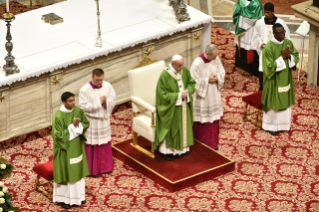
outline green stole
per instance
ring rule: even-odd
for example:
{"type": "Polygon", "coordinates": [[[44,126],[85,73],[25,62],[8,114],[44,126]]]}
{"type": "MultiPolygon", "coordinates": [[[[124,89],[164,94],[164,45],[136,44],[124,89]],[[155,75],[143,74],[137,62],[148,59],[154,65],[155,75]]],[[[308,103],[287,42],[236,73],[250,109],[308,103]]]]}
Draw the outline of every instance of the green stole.
{"type": "MultiPolygon", "coordinates": [[[[270,109],[278,110],[278,111],[287,109],[290,106],[295,104],[294,85],[292,73],[291,68],[289,68],[289,63],[288,58],[284,59],[287,68],[276,73],[277,65],[276,61],[282,54],[283,49],[289,45],[291,50],[291,57],[294,57],[295,63],[296,65],[299,61],[299,53],[295,48],[290,40],[285,39],[282,44],[277,44],[271,41],[267,43],[262,52],[262,56],[263,80],[263,88],[262,99],[263,109],[266,113],[270,109]]],[[[294,71],[297,67],[293,67],[294,71]]]]}

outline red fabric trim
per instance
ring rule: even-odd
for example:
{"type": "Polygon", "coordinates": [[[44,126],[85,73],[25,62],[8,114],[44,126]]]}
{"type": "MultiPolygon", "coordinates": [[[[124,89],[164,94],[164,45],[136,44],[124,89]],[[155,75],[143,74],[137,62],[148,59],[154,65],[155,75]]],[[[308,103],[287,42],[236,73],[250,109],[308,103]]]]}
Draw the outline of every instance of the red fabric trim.
{"type": "Polygon", "coordinates": [[[247,64],[249,64],[253,62],[254,62],[254,50],[248,50],[247,53],[247,64]]]}
{"type": "Polygon", "coordinates": [[[51,160],[43,164],[38,165],[33,167],[33,171],[37,174],[49,181],[52,180],[53,180],[53,161],[51,160]]]}
{"type": "Polygon", "coordinates": [[[262,91],[261,91],[254,93],[250,95],[243,97],[242,98],[243,101],[249,105],[257,109],[262,109],[261,96],[262,98],[262,91]]]}

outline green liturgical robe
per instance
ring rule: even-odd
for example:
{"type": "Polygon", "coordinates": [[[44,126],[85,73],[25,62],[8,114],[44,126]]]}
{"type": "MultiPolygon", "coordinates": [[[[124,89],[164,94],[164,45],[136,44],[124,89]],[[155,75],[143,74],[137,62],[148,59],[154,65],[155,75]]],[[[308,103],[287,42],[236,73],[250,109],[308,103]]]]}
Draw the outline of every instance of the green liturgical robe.
{"type": "Polygon", "coordinates": [[[52,130],[53,142],[54,140],[53,147],[54,153],[53,157],[54,173],[54,182],[60,184],[64,184],[76,182],[80,180],[84,177],[90,175],[88,167],[84,142],[86,142],[85,132],[89,126],[89,122],[82,110],[79,107],[75,106],[72,112],[62,112],[61,110],[57,111],[53,119],[52,130]],[[83,133],[77,137],[70,141],[69,142],[70,136],[68,126],[73,123],[73,118],[80,118],[83,129],[83,133]]]}
{"type": "Polygon", "coordinates": [[[261,3],[260,0],[252,0],[248,6],[246,6],[246,1],[248,0],[240,0],[240,4],[238,6],[237,0],[234,6],[233,23],[235,26],[235,33],[237,36],[242,35],[245,31],[244,29],[240,28],[239,27],[239,20],[240,16],[246,17],[250,19],[257,19],[263,16],[263,8],[261,3]]]}
{"type": "Polygon", "coordinates": [[[278,111],[287,109],[290,106],[295,104],[294,85],[292,73],[292,69],[296,70],[296,67],[289,68],[289,58],[283,59],[286,67],[285,69],[278,70],[278,67],[284,67],[281,63],[279,59],[281,56],[283,51],[289,44],[291,51],[291,56],[294,60],[296,65],[299,60],[299,54],[290,40],[286,39],[280,44],[280,42],[276,43],[273,42],[274,37],[264,48],[262,52],[262,65],[264,78],[263,79],[263,88],[262,99],[263,109],[266,113],[269,109],[273,109],[278,111]]]}
{"type": "MultiPolygon", "coordinates": [[[[183,150],[184,146],[183,139],[183,115],[182,106],[176,106],[176,104],[180,91],[178,84],[176,79],[171,76],[168,72],[169,68],[165,68],[161,74],[157,84],[156,93],[156,116],[155,137],[154,146],[156,150],[166,138],[166,147],[173,149],[183,150]]],[[[187,118],[187,146],[191,146],[194,144],[193,131],[193,102],[192,95],[195,90],[195,86],[196,82],[191,76],[189,70],[183,66],[182,73],[182,80],[184,85],[184,89],[188,91],[190,101],[186,104],[187,118]]]]}

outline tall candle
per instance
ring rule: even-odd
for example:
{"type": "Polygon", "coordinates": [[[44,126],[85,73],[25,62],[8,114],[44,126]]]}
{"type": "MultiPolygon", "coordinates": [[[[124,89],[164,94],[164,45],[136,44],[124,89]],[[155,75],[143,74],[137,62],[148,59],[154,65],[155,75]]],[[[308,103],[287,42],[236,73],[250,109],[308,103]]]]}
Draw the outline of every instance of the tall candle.
{"type": "Polygon", "coordinates": [[[9,12],[9,0],[6,0],[6,8],[8,14],[9,12]]]}

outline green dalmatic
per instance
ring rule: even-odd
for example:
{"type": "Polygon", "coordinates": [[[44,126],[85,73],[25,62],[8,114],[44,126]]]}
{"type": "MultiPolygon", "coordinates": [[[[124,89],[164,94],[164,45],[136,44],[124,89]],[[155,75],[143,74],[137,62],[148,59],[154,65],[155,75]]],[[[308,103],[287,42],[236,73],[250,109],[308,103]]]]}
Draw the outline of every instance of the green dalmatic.
{"type": "MultiPolygon", "coordinates": [[[[276,72],[277,66],[276,60],[282,55],[283,50],[289,45],[291,50],[291,57],[293,57],[295,61],[295,64],[297,64],[299,60],[299,53],[295,48],[290,40],[285,39],[282,44],[277,44],[271,41],[267,43],[262,52],[262,65],[264,78],[263,79],[263,88],[262,99],[263,109],[266,113],[269,108],[280,111],[286,109],[290,106],[295,104],[294,85],[292,73],[292,70],[289,66],[289,59],[285,57],[284,61],[286,66],[286,69],[276,72]]],[[[297,67],[293,67],[294,71],[297,67]]]]}
{"type": "Polygon", "coordinates": [[[86,142],[85,132],[89,126],[89,122],[82,110],[79,107],[75,106],[72,112],[62,112],[61,110],[57,111],[53,119],[52,130],[52,135],[54,143],[53,147],[54,151],[53,155],[54,155],[53,161],[54,167],[54,182],[65,185],[68,183],[76,182],[80,180],[84,177],[90,175],[88,167],[84,142],[86,142]],[[77,137],[70,141],[69,140],[70,136],[68,128],[69,125],[72,124],[74,118],[80,118],[83,129],[83,133],[77,137]]]}
{"type": "Polygon", "coordinates": [[[261,3],[260,0],[252,0],[248,6],[245,6],[247,0],[240,0],[240,4],[238,5],[237,1],[234,6],[233,23],[235,26],[235,32],[236,36],[239,36],[245,33],[245,30],[241,28],[239,28],[239,17],[241,16],[246,17],[250,19],[257,19],[263,16],[263,8],[261,3]]]}

